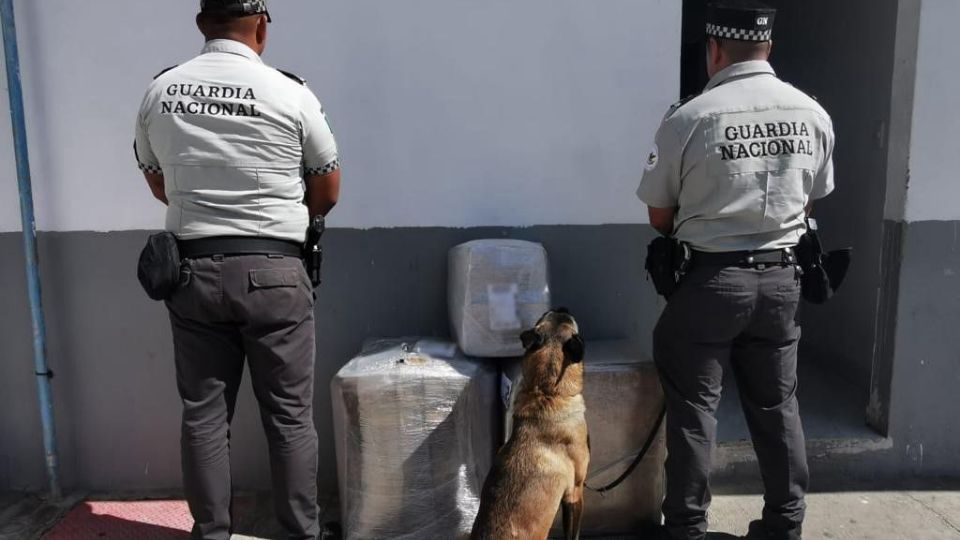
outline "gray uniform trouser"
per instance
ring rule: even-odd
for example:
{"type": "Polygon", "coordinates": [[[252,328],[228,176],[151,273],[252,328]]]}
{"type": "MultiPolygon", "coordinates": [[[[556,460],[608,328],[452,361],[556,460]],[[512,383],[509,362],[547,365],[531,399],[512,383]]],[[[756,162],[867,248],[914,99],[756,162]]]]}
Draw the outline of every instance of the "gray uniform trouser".
{"type": "Polygon", "coordinates": [[[173,332],[178,389],[183,403],[181,453],[185,492],[194,521],[193,539],[228,540],[231,530],[230,426],[246,357],[269,446],[275,512],[290,539],[315,539],[319,533],[316,480],[317,470],[317,437],[313,417],[315,337],[312,287],[299,259],[279,256],[248,255],[232,257],[211,257],[186,260],[189,277],[168,303],[173,332]]]}
{"type": "Polygon", "coordinates": [[[722,362],[728,360],[734,373],[765,486],[763,522],[775,530],[793,529],[803,522],[808,475],[804,438],[796,396],[797,381],[796,368],[800,329],[795,321],[800,295],[799,281],[794,268],[771,267],[764,270],[702,266],[688,273],[662,314],[654,333],[654,355],[667,400],[667,487],[663,508],[666,528],[672,539],[703,539],[707,530],[706,513],[711,500],[709,474],[716,445],[717,423],[715,416],[721,394],[722,362]]]}

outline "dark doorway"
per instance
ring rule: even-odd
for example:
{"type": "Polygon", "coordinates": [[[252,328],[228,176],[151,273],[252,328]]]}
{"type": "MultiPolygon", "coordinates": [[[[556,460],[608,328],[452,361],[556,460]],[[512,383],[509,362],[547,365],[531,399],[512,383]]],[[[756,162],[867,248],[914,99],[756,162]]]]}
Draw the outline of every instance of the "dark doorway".
{"type": "MultiPolygon", "coordinates": [[[[781,79],[816,97],[832,116],[837,139],[835,162],[837,190],[814,209],[828,248],[854,246],[855,262],[840,294],[826,306],[803,305],[802,314],[804,337],[801,347],[801,397],[809,437],[874,437],[887,432],[886,415],[870,415],[873,431],[866,429],[868,402],[889,385],[889,375],[875,376],[889,371],[876,346],[882,297],[881,272],[884,249],[884,210],[888,163],[887,132],[890,122],[898,7],[897,0],[806,1],[766,0],[778,10],[774,34],[773,65],[781,79]]],[[[704,26],[707,0],[683,0],[681,95],[699,94],[706,83],[704,26]]],[[[726,430],[721,419],[721,438],[726,440],[746,438],[734,392],[726,389],[720,414],[731,417],[726,430]]]]}

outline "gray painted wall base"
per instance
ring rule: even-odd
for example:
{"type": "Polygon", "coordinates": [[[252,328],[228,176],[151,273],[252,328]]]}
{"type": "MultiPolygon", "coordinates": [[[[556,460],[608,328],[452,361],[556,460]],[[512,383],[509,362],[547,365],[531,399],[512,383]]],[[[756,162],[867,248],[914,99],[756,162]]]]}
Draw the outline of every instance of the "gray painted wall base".
{"type": "MultiPolygon", "coordinates": [[[[148,231],[105,233],[42,233],[40,239],[45,307],[48,319],[56,408],[65,487],[99,491],[173,489],[179,487],[179,404],[175,384],[169,323],[164,305],[147,300],[134,276],[137,257],[148,231]]],[[[523,228],[330,230],[325,240],[325,279],[317,303],[318,343],[316,417],[321,440],[321,493],[336,490],[328,382],[367,337],[448,336],[446,297],[447,250],[458,243],[479,238],[511,237],[542,242],[548,249],[555,305],[567,305],[576,314],[588,339],[636,338],[647,341],[661,305],[642,271],[645,248],[653,233],[647,226],[558,226],[523,228]]],[[[43,482],[42,452],[31,360],[30,330],[19,234],[1,234],[0,250],[8,256],[1,258],[0,337],[3,354],[0,375],[0,488],[38,488],[43,482]]],[[[249,383],[244,384],[233,429],[232,446],[236,486],[241,489],[269,487],[266,447],[249,383]]]]}
{"type": "Polygon", "coordinates": [[[906,224],[900,280],[890,408],[890,428],[904,461],[904,467],[917,474],[960,476],[960,432],[957,428],[957,390],[960,386],[960,266],[960,221],[927,221],[906,224]]]}
{"type": "MultiPolygon", "coordinates": [[[[148,231],[107,233],[42,233],[40,238],[41,258],[64,481],[67,488],[100,491],[178,490],[179,485],[179,404],[175,387],[169,326],[164,306],[147,300],[135,279],[135,262],[148,231]]],[[[569,306],[577,315],[588,339],[634,338],[647,342],[662,304],[643,275],[644,246],[653,237],[647,225],[622,226],[556,226],[523,228],[331,230],[325,242],[328,261],[318,304],[317,426],[321,436],[321,494],[330,495],[336,488],[328,383],[337,370],[355,354],[364,338],[417,335],[449,336],[445,295],[447,249],[458,243],[477,238],[513,237],[543,242],[549,252],[555,304],[569,306]]],[[[841,458],[814,461],[818,471],[850,467],[868,474],[898,476],[907,474],[956,475],[960,436],[955,429],[955,410],[950,404],[960,379],[960,309],[960,223],[916,223],[904,227],[904,261],[900,272],[891,398],[889,447],[841,458]]],[[[31,337],[19,234],[0,234],[0,280],[0,345],[0,489],[36,489],[43,485],[42,451],[31,359],[31,337]]],[[[250,387],[244,383],[231,441],[238,489],[263,489],[269,485],[266,448],[250,387]]],[[[854,310],[859,297],[840,295],[836,299],[854,310]]],[[[814,351],[830,342],[809,344],[814,351]]]]}

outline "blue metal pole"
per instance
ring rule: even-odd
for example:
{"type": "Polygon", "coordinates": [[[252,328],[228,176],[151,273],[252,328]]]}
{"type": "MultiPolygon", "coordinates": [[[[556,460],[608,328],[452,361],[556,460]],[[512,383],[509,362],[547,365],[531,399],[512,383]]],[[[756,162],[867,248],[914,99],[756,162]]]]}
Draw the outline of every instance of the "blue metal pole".
{"type": "Polygon", "coordinates": [[[36,231],[21,78],[15,21],[12,0],[0,0],[0,12],[9,96],[20,199],[21,215],[30,305],[32,318],[35,368],[42,425],[45,460],[49,493],[54,500],[59,500],[62,495],[60,484],[58,458],[50,378],[52,374],[48,367],[46,355],[46,335],[45,322],[42,306],[36,238],[36,231]]]}

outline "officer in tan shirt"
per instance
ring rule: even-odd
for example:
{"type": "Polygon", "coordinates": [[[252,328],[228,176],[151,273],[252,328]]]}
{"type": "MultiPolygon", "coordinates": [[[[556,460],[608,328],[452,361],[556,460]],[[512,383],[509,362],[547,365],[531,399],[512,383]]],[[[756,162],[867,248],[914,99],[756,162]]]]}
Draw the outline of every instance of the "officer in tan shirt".
{"type": "Polygon", "coordinates": [[[689,268],[662,314],[654,333],[654,355],[667,398],[667,492],[663,505],[665,537],[674,540],[703,540],[707,529],[706,513],[710,503],[709,474],[716,441],[716,412],[721,393],[722,363],[729,361],[735,375],[765,485],[765,504],[762,519],[751,524],[751,538],[799,540],[809,474],[796,394],[797,345],[801,334],[795,318],[800,296],[799,273],[792,250],[805,230],[805,218],[814,200],[827,196],[834,188],[832,158],[834,139],[831,118],[812,98],[778,79],[768,61],[775,11],[753,0],[722,0],[708,6],[708,69],[711,80],[702,94],[672,107],[658,131],[637,196],[648,205],[651,224],[660,232],[687,244],[692,254],[689,268]]]}

